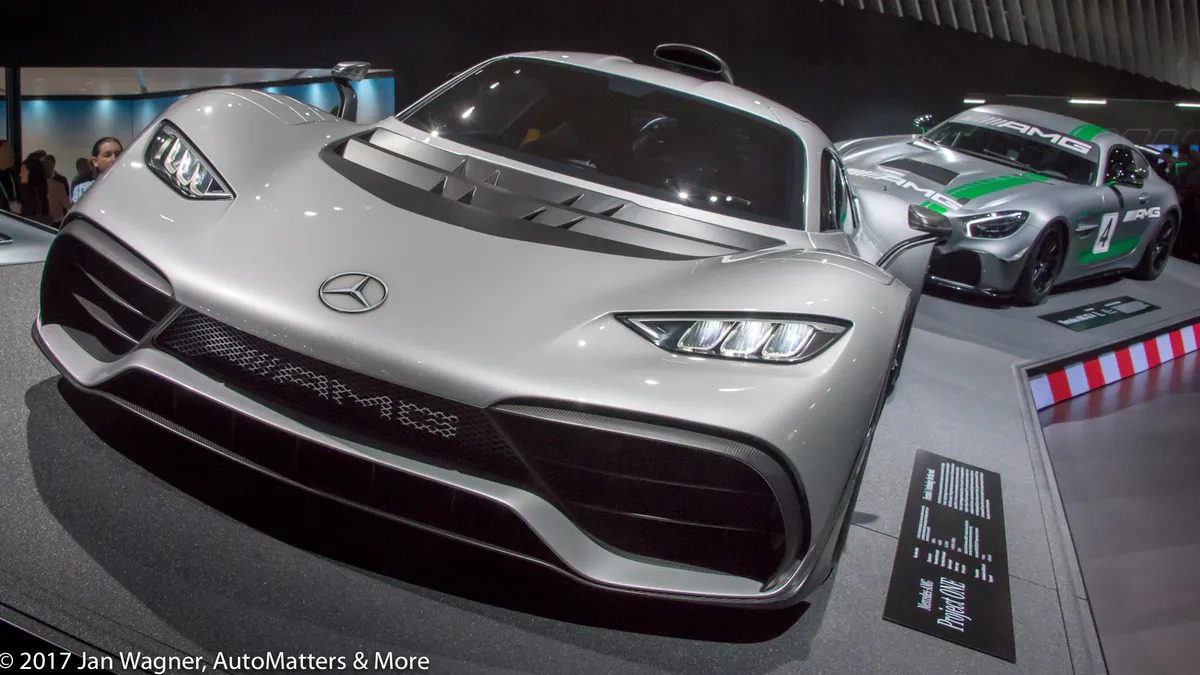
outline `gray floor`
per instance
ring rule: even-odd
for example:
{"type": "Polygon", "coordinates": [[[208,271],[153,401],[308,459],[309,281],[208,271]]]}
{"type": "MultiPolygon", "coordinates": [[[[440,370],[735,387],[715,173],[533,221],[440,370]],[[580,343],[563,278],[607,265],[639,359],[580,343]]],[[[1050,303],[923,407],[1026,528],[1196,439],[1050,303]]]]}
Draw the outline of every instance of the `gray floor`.
{"type": "Polygon", "coordinates": [[[1107,343],[1199,312],[1200,267],[1175,261],[1154,284],[1120,281],[1053,296],[1042,308],[1008,309],[927,296],[922,302],[900,385],[883,413],[842,563],[834,577],[799,611],[751,616],[598,597],[548,574],[417,536],[271,484],[202,453],[189,452],[137,428],[109,428],[104,415],[63,394],[54,372],[28,340],[40,266],[0,267],[0,373],[0,617],[103,649],[206,655],[272,651],[349,655],[376,650],[430,655],[438,671],[623,672],[1100,672],[1104,668],[1036,418],[1030,407],[1019,365],[1107,343]],[[1017,653],[1015,665],[895,625],[880,619],[914,454],[919,447],[999,472],[1003,481],[1017,653]],[[1153,302],[1163,309],[1086,333],[1075,333],[1035,318],[1040,314],[1126,293],[1153,302]],[[72,405],[100,421],[86,427],[72,405]]]}
{"type": "Polygon", "coordinates": [[[1196,487],[1200,480],[1200,352],[1041,412],[1046,439],[1091,601],[1108,667],[1114,675],[1141,673],[1195,673],[1200,666],[1200,577],[1200,492],[1196,487]]]}

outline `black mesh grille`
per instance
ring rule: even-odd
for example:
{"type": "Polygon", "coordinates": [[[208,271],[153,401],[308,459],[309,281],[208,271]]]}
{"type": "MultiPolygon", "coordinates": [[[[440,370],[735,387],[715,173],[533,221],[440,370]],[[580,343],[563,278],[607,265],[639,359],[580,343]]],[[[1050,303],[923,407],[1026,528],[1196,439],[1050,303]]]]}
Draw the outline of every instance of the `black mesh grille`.
{"type": "Polygon", "coordinates": [[[192,310],[186,310],[157,338],[160,347],[230,386],[307,423],[340,436],[451,468],[468,469],[481,475],[520,485],[528,484],[528,474],[481,409],[401,387],[294,352],[238,330],[192,310]]]}

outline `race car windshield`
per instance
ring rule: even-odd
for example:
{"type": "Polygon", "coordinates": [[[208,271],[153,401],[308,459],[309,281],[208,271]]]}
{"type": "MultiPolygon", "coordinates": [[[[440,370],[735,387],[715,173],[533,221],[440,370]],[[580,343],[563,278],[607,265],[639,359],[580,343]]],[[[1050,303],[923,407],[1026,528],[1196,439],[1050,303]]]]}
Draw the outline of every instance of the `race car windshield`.
{"type": "Polygon", "coordinates": [[[949,121],[942,124],[927,133],[924,138],[937,144],[970,154],[1035,173],[1076,183],[1091,184],[1095,176],[1096,163],[1089,159],[1041,140],[993,128],[960,122],[949,121]]]}
{"type": "Polygon", "coordinates": [[[799,138],[778,124],[711,102],[645,82],[541,60],[513,58],[491,62],[400,118],[405,122],[443,138],[606,185],[715,212],[798,228],[803,228],[803,147],[799,138]]]}

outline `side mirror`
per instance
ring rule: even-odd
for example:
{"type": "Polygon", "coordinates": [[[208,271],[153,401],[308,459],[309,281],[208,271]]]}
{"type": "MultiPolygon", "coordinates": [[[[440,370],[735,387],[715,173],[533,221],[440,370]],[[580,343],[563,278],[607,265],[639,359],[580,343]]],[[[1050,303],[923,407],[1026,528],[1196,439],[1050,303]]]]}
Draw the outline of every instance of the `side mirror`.
{"type": "Polygon", "coordinates": [[[360,61],[344,61],[337,64],[331,69],[331,73],[338,90],[340,102],[334,113],[338,117],[355,121],[357,117],[357,97],[350,82],[362,81],[367,75],[371,66],[370,62],[360,61]]]}
{"type": "Polygon", "coordinates": [[[948,239],[953,231],[953,224],[948,217],[931,209],[917,205],[910,205],[908,211],[908,222],[910,229],[938,236],[942,240],[948,239]]]}

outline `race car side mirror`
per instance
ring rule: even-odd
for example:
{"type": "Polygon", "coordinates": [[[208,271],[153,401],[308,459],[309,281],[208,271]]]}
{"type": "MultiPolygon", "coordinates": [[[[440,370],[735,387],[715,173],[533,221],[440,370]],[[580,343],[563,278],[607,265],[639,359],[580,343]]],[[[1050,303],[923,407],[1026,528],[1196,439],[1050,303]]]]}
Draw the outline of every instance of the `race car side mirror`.
{"type": "Polygon", "coordinates": [[[330,71],[339,94],[340,102],[334,113],[338,117],[352,121],[356,121],[357,115],[357,97],[350,82],[361,81],[366,77],[370,69],[370,63],[363,61],[345,61],[337,63],[330,71]]]}
{"type": "Polygon", "coordinates": [[[910,205],[908,211],[908,224],[911,229],[939,236],[943,240],[948,238],[953,230],[953,225],[949,218],[942,214],[925,207],[917,205],[910,205]]]}

